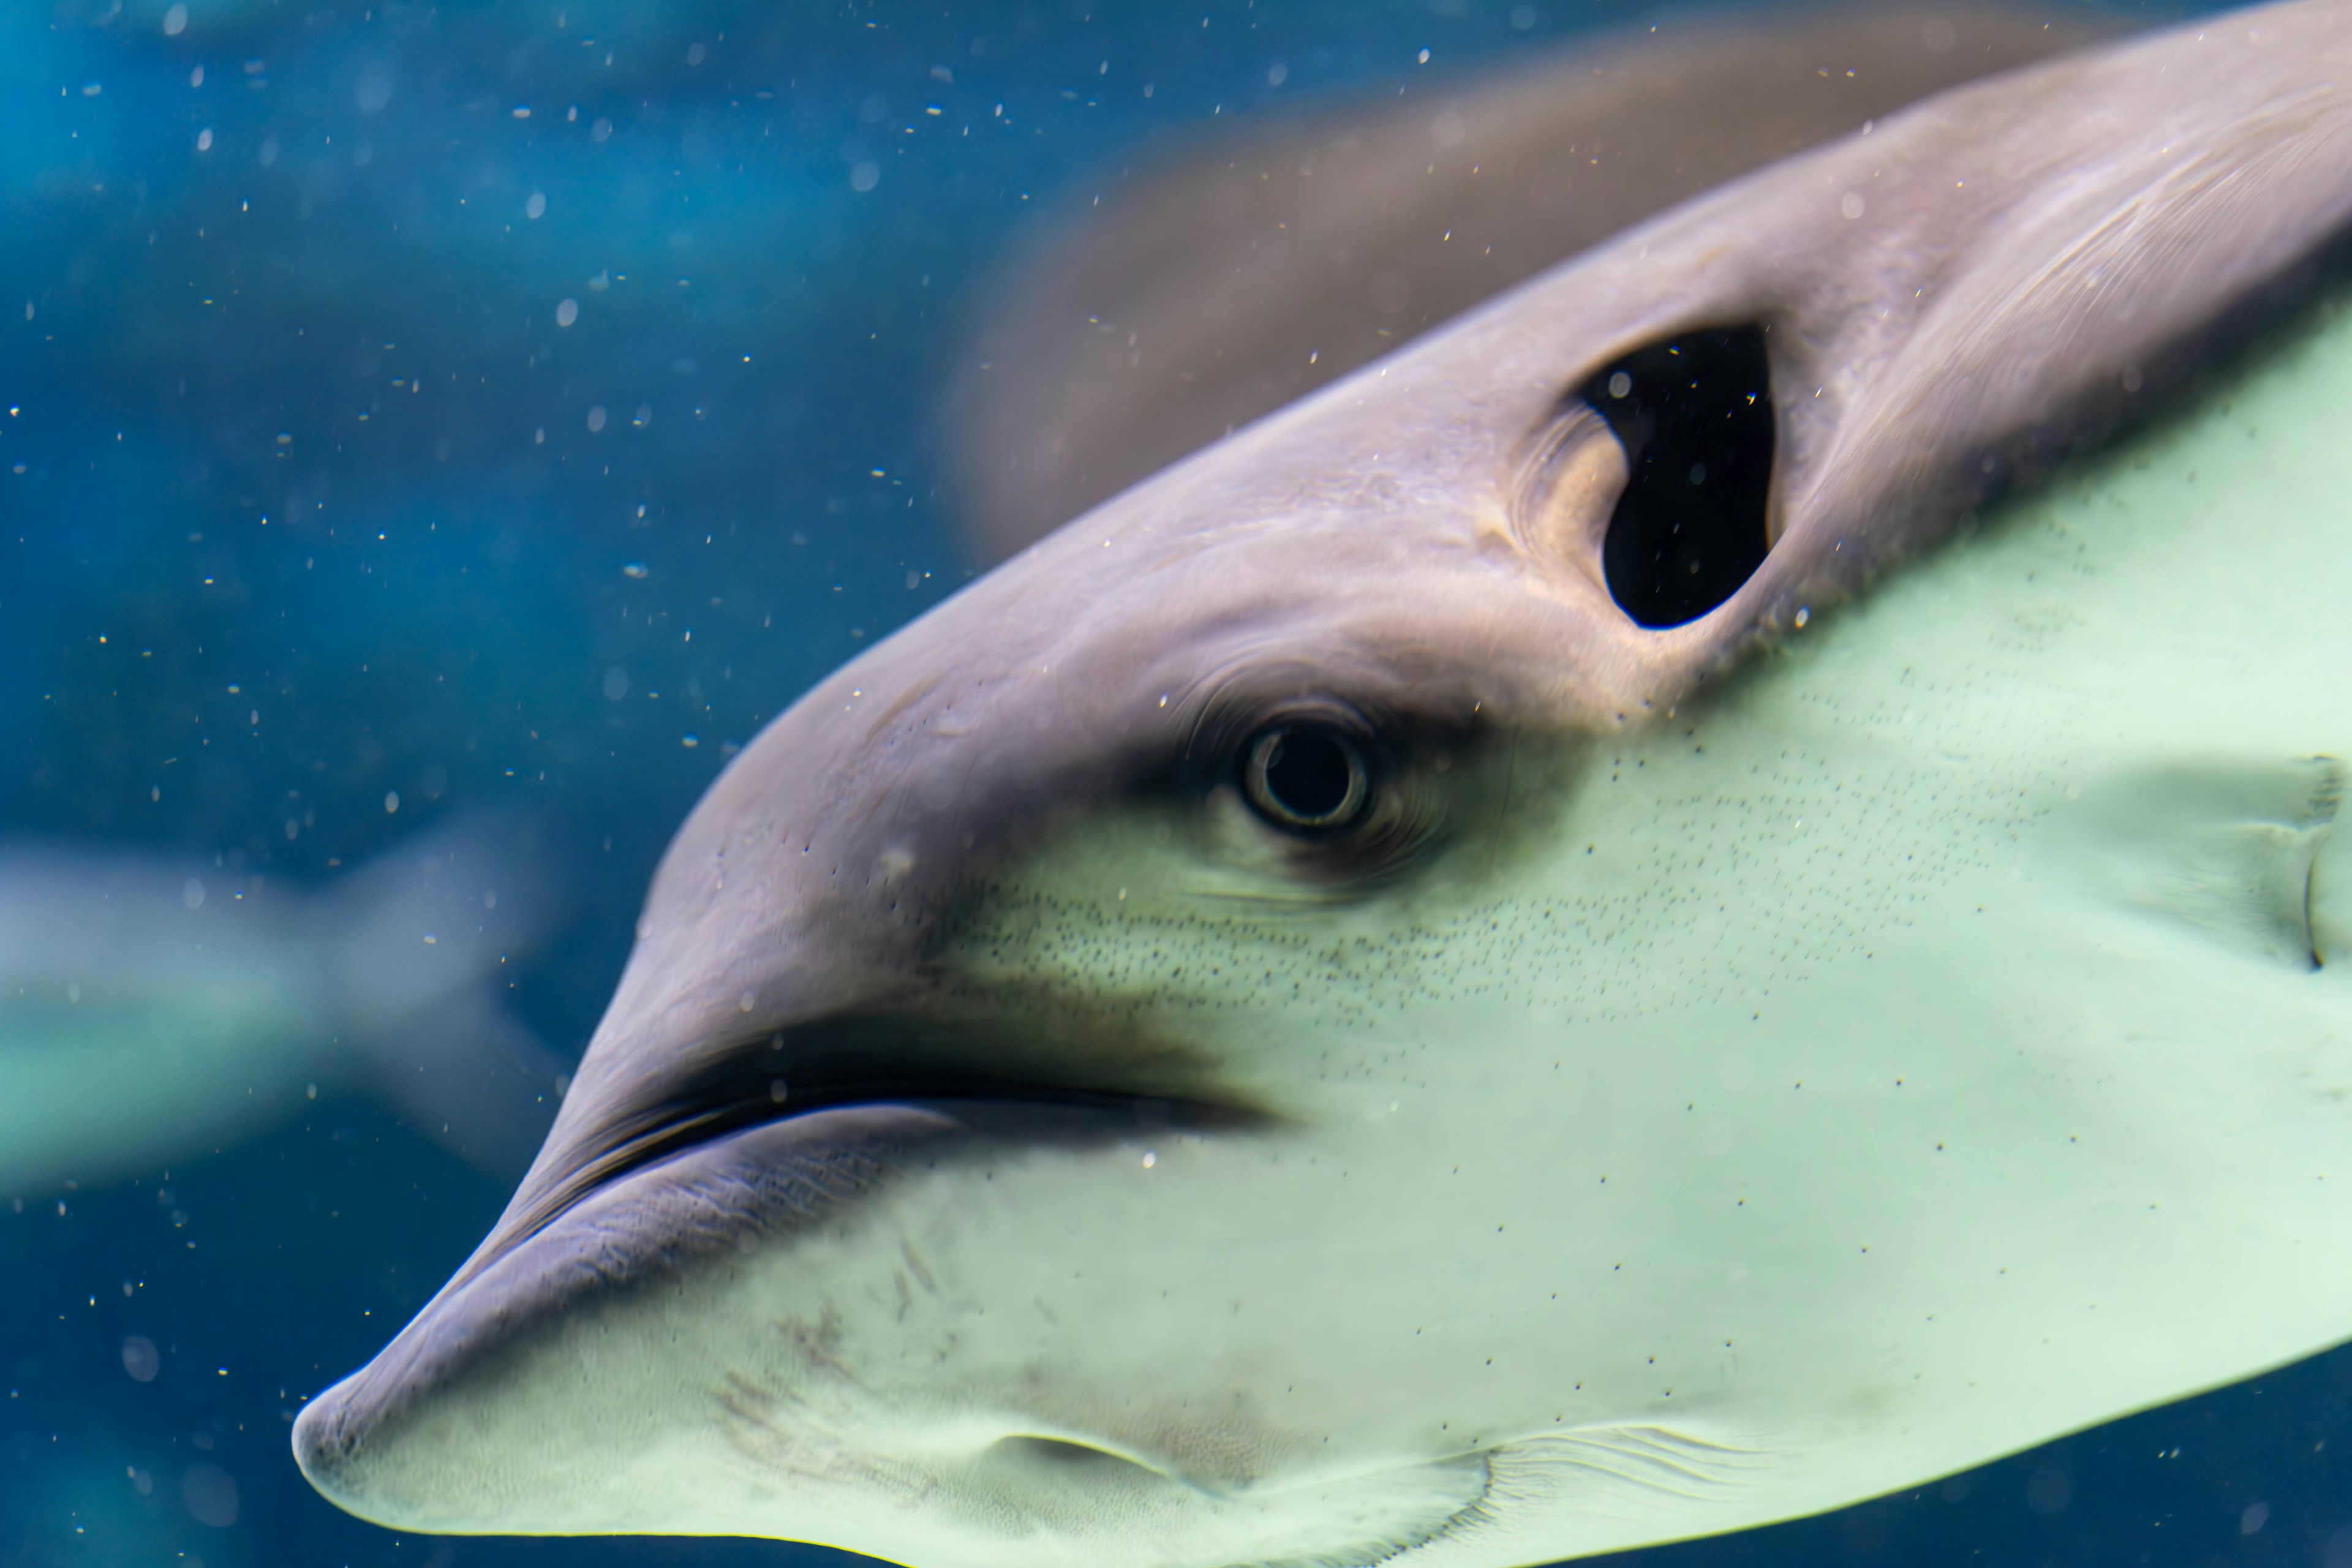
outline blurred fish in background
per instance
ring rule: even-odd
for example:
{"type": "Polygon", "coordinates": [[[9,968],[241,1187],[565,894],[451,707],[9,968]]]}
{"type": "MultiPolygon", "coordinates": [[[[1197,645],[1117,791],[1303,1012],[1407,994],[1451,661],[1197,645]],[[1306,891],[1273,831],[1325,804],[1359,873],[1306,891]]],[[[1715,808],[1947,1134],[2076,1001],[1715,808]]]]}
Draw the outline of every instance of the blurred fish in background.
{"type": "Polygon", "coordinates": [[[354,1085],[384,1097],[411,1124],[497,1181],[512,1181],[527,1165],[551,1120],[566,1065],[505,1010],[501,971],[526,954],[547,905],[512,833],[472,821],[408,842],[327,889],[314,892],[224,865],[181,865],[121,851],[24,843],[0,845],[0,1194],[113,1182],[269,1128],[320,1095],[354,1085]]]}

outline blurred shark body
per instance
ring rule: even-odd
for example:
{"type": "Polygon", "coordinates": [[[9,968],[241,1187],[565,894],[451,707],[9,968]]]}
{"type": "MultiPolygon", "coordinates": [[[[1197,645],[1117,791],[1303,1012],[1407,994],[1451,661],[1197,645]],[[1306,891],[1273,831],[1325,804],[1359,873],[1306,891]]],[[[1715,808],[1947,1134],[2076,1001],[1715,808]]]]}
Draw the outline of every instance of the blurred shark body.
{"type": "Polygon", "coordinates": [[[948,417],[961,491],[963,541],[976,561],[997,562],[1171,462],[1363,365],[1489,297],[1725,181],[1862,126],[1940,89],[2085,44],[2112,27],[2083,14],[2059,18],[1981,4],[1830,5],[1810,15],[1714,11],[1642,23],[1430,94],[1422,89],[1289,118],[1278,128],[1230,134],[1080,190],[982,305],[982,322],[948,417]]]}
{"type": "Polygon", "coordinates": [[[532,933],[534,899],[526,868],[477,825],[411,841],[325,891],[309,891],[266,875],[112,849],[22,841],[0,846],[0,1193],[113,1181],[263,1130],[323,1090],[358,1086],[383,1094],[410,1123],[490,1174],[509,1175],[525,1166],[551,1121],[562,1062],[501,1008],[490,994],[509,958],[532,933]]]}

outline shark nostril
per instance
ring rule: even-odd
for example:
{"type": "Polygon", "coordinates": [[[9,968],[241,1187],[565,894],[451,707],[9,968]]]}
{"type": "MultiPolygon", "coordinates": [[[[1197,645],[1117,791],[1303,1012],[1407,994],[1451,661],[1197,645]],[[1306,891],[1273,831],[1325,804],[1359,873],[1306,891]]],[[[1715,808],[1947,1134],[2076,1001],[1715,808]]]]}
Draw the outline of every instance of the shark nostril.
{"type": "Polygon", "coordinates": [[[1120,1488],[1166,1481],[1165,1473],[1142,1461],[1086,1442],[1020,1433],[997,1439],[982,1455],[982,1469],[1050,1487],[1120,1488]]]}

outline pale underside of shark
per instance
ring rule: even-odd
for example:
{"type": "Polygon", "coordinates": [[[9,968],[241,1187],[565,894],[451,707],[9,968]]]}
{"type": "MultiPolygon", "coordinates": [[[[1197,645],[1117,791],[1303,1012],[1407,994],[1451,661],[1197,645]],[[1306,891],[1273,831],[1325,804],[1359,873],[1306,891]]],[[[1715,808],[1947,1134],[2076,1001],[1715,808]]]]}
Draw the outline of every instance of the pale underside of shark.
{"type": "Polygon", "coordinates": [[[373,1363],[310,1404],[295,1430],[306,1472],[344,1507],[405,1530],[770,1534],[927,1564],[1526,1563],[1767,1522],[1855,1501],[2306,1355],[2352,1335],[2352,847],[2336,832],[2352,730],[2352,538],[2344,528],[2352,330],[2324,292],[2352,198],[2352,20],[2311,2],[2236,14],[1958,90],[1685,205],[1085,516],[818,686],[716,783],[664,861],[628,971],[534,1170],[476,1257],[373,1363]],[[1686,595],[1751,543],[1762,559],[1695,609],[1686,595]]]}

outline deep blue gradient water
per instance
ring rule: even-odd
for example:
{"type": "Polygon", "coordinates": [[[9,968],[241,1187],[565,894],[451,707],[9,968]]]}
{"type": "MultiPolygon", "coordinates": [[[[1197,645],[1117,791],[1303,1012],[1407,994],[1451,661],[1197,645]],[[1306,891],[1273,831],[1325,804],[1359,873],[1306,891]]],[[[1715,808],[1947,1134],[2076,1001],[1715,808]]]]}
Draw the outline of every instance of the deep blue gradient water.
{"type": "MultiPolygon", "coordinates": [[[[619,972],[644,885],[669,833],[729,756],[815,678],[962,583],[937,397],[970,345],[997,268],[1058,200],[1175,138],[1318,100],[1418,91],[1635,13],[1621,4],[1294,0],[1113,7],[1072,1],[917,6],[628,0],[389,5],[236,0],[59,0],[0,8],[0,836],[141,847],[297,886],[324,885],[425,826],[488,806],[530,825],[562,873],[560,917],[511,971],[514,1009],[561,1057],[577,1056],[619,972]]],[[[464,1258],[508,1192],[360,1092],[288,1102],[265,1132],[113,1183],[0,1194],[0,1564],[616,1564],[813,1561],[814,1550],[751,1542],[446,1541],[398,1537],[342,1516],[309,1491],[288,1457],[288,1423],[303,1398],[371,1355],[464,1258]],[[156,1347],[149,1381],[125,1370],[131,1336],[156,1347]]],[[[1661,1563],[2352,1563],[2352,1357],[2343,1353],[1831,1518],[1655,1553],[1661,1563]]]]}

